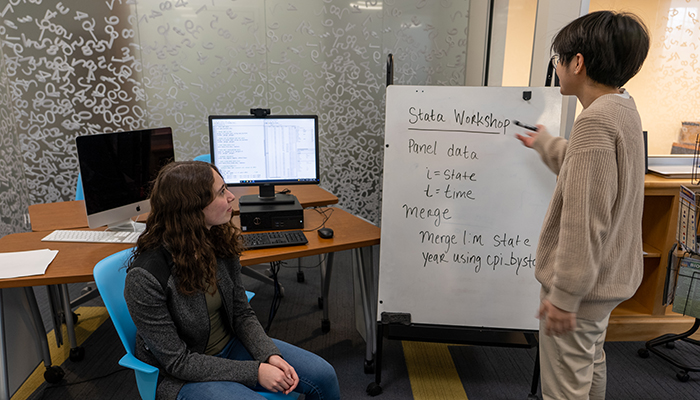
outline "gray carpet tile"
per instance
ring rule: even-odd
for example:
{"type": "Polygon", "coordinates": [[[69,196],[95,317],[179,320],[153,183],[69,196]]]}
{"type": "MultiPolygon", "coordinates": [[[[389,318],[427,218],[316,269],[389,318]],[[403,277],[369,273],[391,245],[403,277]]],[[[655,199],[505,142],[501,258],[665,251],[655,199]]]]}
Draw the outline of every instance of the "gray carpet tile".
{"type": "MultiPolygon", "coordinates": [[[[606,342],[605,347],[608,371],[607,390],[607,400],[631,400],[696,399],[700,398],[700,373],[690,373],[690,381],[681,383],[676,377],[677,369],[653,354],[647,359],[640,358],[636,351],[644,346],[644,342],[606,342]]],[[[476,400],[525,399],[529,395],[536,350],[470,346],[450,346],[450,351],[469,399],[476,400]]],[[[690,365],[700,366],[700,347],[682,342],[674,350],[661,349],[667,353],[690,365]]]]}
{"type": "MultiPolygon", "coordinates": [[[[322,313],[318,303],[320,292],[320,275],[316,256],[302,259],[305,282],[297,283],[297,261],[292,261],[278,273],[286,292],[270,330],[270,336],[289,342],[318,354],[330,362],[338,373],[343,399],[368,399],[365,389],[375,376],[364,374],[365,342],[355,328],[353,290],[350,252],[336,253],[331,290],[332,295],[325,306],[330,307],[331,331],[325,334],[321,330],[322,313]]],[[[138,394],[132,371],[121,371],[100,379],[95,379],[122,369],[116,363],[124,353],[110,320],[106,320],[83,344],[86,352],[85,360],[78,362],[66,361],[62,366],[67,375],[60,385],[43,384],[29,399],[138,399],[138,394]]],[[[535,349],[522,349],[476,346],[448,346],[469,400],[526,399],[529,394],[535,358],[535,349]]],[[[608,366],[608,400],[629,400],[700,399],[700,373],[690,373],[690,382],[680,382],[676,377],[677,369],[653,354],[645,360],[636,354],[644,342],[607,342],[606,347],[608,366]]],[[[413,399],[401,343],[395,340],[384,340],[384,360],[382,372],[382,387],[385,392],[376,399],[385,400],[413,399]]],[[[247,289],[257,293],[251,303],[263,325],[267,325],[269,309],[273,292],[269,285],[244,277],[247,289]]],[[[700,365],[700,347],[679,342],[675,349],[661,349],[691,364],[700,365]]],[[[47,312],[44,286],[35,289],[40,306],[47,312]]],[[[72,299],[80,294],[83,284],[68,285],[72,299]]],[[[102,305],[98,297],[84,305],[102,305]]]]}
{"type": "MultiPolygon", "coordinates": [[[[365,387],[374,380],[374,375],[365,375],[364,370],[365,342],[355,328],[351,252],[336,253],[332,276],[331,297],[324,306],[330,307],[331,332],[323,333],[321,329],[322,311],[319,307],[320,283],[319,259],[314,257],[302,259],[303,283],[297,282],[297,260],[290,261],[279,273],[280,281],[285,288],[285,294],[269,332],[270,336],[299,346],[322,356],[334,366],[338,375],[343,399],[366,398],[365,387]]],[[[138,394],[132,372],[127,371],[79,384],[74,383],[102,376],[121,369],[116,363],[124,353],[111,321],[107,321],[83,343],[86,355],[84,360],[79,362],[66,361],[62,366],[66,374],[64,381],[57,385],[44,384],[28,399],[138,399],[138,394]]],[[[397,361],[383,369],[383,386],[386,392],[381,396],[382,400],[395,400],[412,398],[400,341],[386,341],[384,357],[397,361]]],[[[244,276],[246,288],[256,293],[251,303],[264,327],[267,323],[273,291],[271,286],[244,276]]],[[[35,289],[40,306],[46,301],[45,288],[40,287],[35,289]]],[[[71,298],[78,295],[84,284],[70,285],[71,298]]],[[[101,301],[97,299],[83,305],[100,305],[101,301]]],[[[43,306],[44,312],[48,315],[48,307],[43,306]]]]}

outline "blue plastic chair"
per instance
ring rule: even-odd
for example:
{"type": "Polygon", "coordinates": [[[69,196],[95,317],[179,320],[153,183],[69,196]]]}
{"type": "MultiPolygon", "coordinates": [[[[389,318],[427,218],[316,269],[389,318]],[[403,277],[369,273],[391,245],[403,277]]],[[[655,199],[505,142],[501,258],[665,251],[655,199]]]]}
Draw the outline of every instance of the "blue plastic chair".
{"type": "MultiPolygon", "coordinates": [[[[112,320],[114,326],[125,349],[126,353],[119,362],[120,365],[134,370],[140,397],[145,400],[151,400],[155,399],[158,374],[159,370],[155,367],[141,361],[133,355],[135,347],[136,328],[130,315],[123,295],[125,286],[126,266],[134,248],[130,248],[109,256],[97,263],[93,271],[94,278],[106,308],[112,320]]],[[[296,399],[299,394],[293,393],[286,395],[281,393],[259,392],[264,397],[271,400],[296,399]]],[[[246,291],[249,302],[255,293],[246,291]]]]}
{"type": "Polygon", "coordinates": [[[80,172],[77,181],[76,189],[75,200],[84,200],[84,195],[82,181],[80,172]]]}
{"type": "Polygon", "coordinates": [[[211,163],[211,158],[210,154],[203,154],[198,156],[193,159],[195,161],[202,161],[211,163]]]}

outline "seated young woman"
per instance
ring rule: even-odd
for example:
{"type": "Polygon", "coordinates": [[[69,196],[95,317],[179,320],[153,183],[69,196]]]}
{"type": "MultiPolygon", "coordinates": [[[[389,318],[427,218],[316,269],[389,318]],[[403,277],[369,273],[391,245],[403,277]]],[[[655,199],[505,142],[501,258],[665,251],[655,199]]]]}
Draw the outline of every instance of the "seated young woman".
{"type": "Polygon", "coordinates": [[[268,337],[248,302],[242,282],[239,258],[241,252],[240,231],[232,222],[232,201],[236,198],[228,189],[215,166],[202,161],[172,162],[163,167],[155,181],[150,198],[151,208],[144,232],[138,240],[136,250],[128,268],[125,291],[126,302],[137,329],[135,357],[160,369],[157,399],[262,399],[256,391],[282,392],[287,394],[293,391],[305,394],[306,399],[340,399],[337,375],[332,366],[319,356],[297,347],[268,337]]]}

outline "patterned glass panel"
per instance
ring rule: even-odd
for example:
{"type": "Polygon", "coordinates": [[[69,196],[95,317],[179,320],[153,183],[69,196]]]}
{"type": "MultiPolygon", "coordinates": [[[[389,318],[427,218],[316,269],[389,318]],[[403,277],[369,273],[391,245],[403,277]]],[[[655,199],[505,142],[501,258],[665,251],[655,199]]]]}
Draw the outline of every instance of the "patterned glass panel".
{"type": "Polygon", "coordinates": [[[12,102],[9,81],[5,66],[2,47],[0,45],[0,237],[7,234],[25,231],[29,231],[29,225],[24,217],[28,204],[28,194],[24,184],[21,153],[18,141],[17,129],[15,117],[12,112],[12,102]]]}
{"type": "MultiPolygon", "coordinates": [[[[72,200],[78,172],[74,138],[79,135],[171,125],[174,133],[177,159],[189,159],[209,151],[207,116],[214,114],[248,114],[250,108],[270,108],[274,114],[318,114],[321,122],[322,185],[339,197],[341,207],[379,223],[384,120],[385,69],[387,54],[395,54],[395,84],[463,85],[464,81],[469,0],[368,1],[344,2],[336,0],[293,2],[278,0],[109,0],[93,2],[65,0],[58,3],[12,0],[0,10],[0,38],[3,52],[0,88],[6,91],[7,112],[0,115],[2,140],[17,143],[23,159],[1,165],[2,176],[12,175],[16,182],[9,186],[0,177],[0,207],[26,211],[26,204],[72,200]],[[18,187],[25,189],[25,197],[8,194],[18,187]]],[[[20,221],[12,221],[10,230],[22,230],[20,221]]]]}

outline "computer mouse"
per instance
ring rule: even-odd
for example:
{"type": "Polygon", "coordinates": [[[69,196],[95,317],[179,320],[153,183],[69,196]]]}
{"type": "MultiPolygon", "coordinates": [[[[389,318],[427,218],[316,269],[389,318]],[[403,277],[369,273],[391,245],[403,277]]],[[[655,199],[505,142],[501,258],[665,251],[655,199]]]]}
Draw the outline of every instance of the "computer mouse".
{"type": "Polygon", "coordinates": [[[318,233],[319,237],[326,239],[332,238],[334,233],[332,229],[324,227],[325,228],[322,228],[318,229],[318,233]]]}

